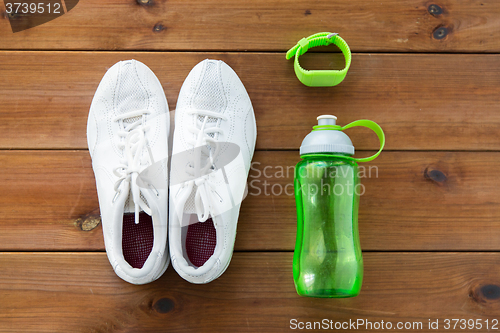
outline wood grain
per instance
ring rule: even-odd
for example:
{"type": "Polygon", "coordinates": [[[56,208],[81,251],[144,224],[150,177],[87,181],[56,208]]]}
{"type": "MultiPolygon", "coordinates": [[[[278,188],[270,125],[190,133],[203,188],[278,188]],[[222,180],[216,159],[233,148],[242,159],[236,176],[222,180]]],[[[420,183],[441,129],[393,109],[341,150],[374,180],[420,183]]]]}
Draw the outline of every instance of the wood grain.
{"type": "MultiPolygon", "coordinates": [[[[500,150],[498,99],[500,92],[500,55],[450,55],[400,54],[384,55],[355,54],[349,74],[340,86],[329,88],[311,88],[303,86],[295,77],[292,63],[285,60],[283,54],[261,53],[129,53],[33,52],[0,52],[0,89],[4,92],[0,96],[0,148],[51,148],[59,149],[86,148],[86,125],[89,107],[95,91],[103,75],[110,66],[119,60],[135,58],[149,65],[162,82],[171,109],[175,109],[177,96],[184,79],[195,64],[207,57],[225,60],[236,71],[247,88],[256,112],[258,128],[258,149],[297,149],[303,138],[316,122],[316,115],[332,113],[339,117],[339,125],[358,119],[371,119],[379,123],[386,132],[387,139],[386,150],[500,150]]],[[[357,149],[376,149],[378,145],[376,136],[361,128],[348,131],[357,149]]],[[[304,66],[311,68],[313,63],[338,67],[341,56],[326,54],[304,55],[304,66]]]]}
{"type": "Polygon", "coordinates": [[[354,51],[381,52],[500,52],[500,4],[494,0],[445,0],[436,3],[424,0],[387,0],[368,2],[362,0],[342,1],[321,0],[312,2],[305,0],[258,0],[247,2],[236,0],[207,0],[203,1],[169,0],[151,0],[141,7],[136,0],[115,0],[110,1],[88,0],[80,1],[74,9],[55,20],[35,28],[13,34],[6,15],[0,16],[0,49],[89,50],[174,50],[207,51],[286,51],[302,38],[321,31],[340,32],[354,51]],[[436,38],[434,32],[444,26],[448,33],[436,38]],[[438,4],[441,12],[428,9],[431,4],[438,4]]]}
{"type": "MultiPolygon", "coordinates": [[[[82,0],[68,14],[35,28],[13,34],[3,4],[0,0],[0,216],[0,332],[290,332],[290,319],[306,322],[364,320],[380,322],[422,323],[421,332],[429,331],[428,321],[439,321],[439,332],[446,332],[445,319],[481,320],[483,327],[466,331],[486,331],[485,320],[500,319],[500,181],[497,172],[500,155],[500,1],[491,0],[383,0],[379,1],[297,0],[82,0]],[[117,61],[132,58],[145,62],[158,76],[173,111],[182,82],[194,65],[205,58],[222,59],[236,71],[249,92],[257,116],[258,141],[250,178],[249,195],[242,205],[233,260],[225,274],[208,285],[192,285],[181,279],[171,266],[160,280],[143,286],[131,285],[116,277],[105,254],[94,178],[86,141],[86,123],[91,100],[102,76],[117,61]],[[297,148],[320,114],[335,114],[342,125],[358,119],[371,119],[382,125],[387,137],[386,149],[376,161],[366,164],[358,222],[366,272],[361,295],[351,299],[316,299],[297,296],[292,280],[292,258],[296,229],[295,201],[292,192],[293,167],[299,160],[297,148]],[[353,50],[353,62],[344,83],[332,88],[307,88],[294,75],[292,61],[286,61],[284,53],[301,38],[320,31],[339,32],[353,50]]],[[[322,47],[301,57],[301,64],[308,69],[343,68],[343,59],[334,47],[322,47]]],[[[375,135],[364,129],[348,130],[359,156],[367,156],[379,147],[375,135]]],[[[358,331],[385,331],[361,326],[358,331]]]]}
{"type": "Polygon", "coordinates": [[[59,151],[49,152],[27,151],[5,151],[0,154],[1,181],[0,186],[0,199],[1,248],[6,249],[20,250],[37,249],[56,250],[67,249],[75,250],[90,249],[95,250],[104,248],[101,228],[93,228],[89,226],[82,226],[82,218],[89,214],[99,215],[97,197],[93,172],[91,166],[90,157],[87,151],[59,151]]]}
{"type": "MultiPolygon", "coordinates": [[[[497,166],[500,155],[494,152],[385,152],[365,168],[362,180],[366,191],[361,198],[359,219],[361,243],[364,250],[381,251],[500,250],[500,180],[497,176],[497,166]]],[[[93,219],[85,219],[86,215],[98,217],[98,204],[90,158],[87,151],[1,151],[0,159],[0,250],[61,250],[65,251],[104,250],[101,228],[96,226],[93,219]]],[[[250,176],[249,196],[243,203],[238,229],[236,249],[240,251],[293,250],[296,230],[295,202],[292,193],[293,166],[298,162],[298,151],[270,152],[256,152],[250,176]]],[[[360,156],[371,152],[361,152],[360,156]]]]}
{"type": "MultiPolygon", "coordinates": [[[[176,332],[290,332],[290,320],[307,321],[320,321],[326,318],[334,322],[360,319],[389,322],[422,322],[423,331],[427,331],[429,319],[440,322],[440,331],[444,331],[444,319],[448,318],[491,320],[498,317],[500,306],[499,297],[500,253],[364,253],[365,275],[362,290],[358,297],[349,299],[317,299],[301,297],[295,293],[292,276],[292,253],[236,253],[226,273],[217,280],[207,285],[194,285],[182,280],[170,266],[165,275],[156,282],[142,286],[131,285],[119,279],[114,273],[104,253],[1,253],[0,264],[4,269],[0,270],[0,310],[1,332],[176,332]]],[[[359,331],[372,331],[360,327],[359,331]]]]}

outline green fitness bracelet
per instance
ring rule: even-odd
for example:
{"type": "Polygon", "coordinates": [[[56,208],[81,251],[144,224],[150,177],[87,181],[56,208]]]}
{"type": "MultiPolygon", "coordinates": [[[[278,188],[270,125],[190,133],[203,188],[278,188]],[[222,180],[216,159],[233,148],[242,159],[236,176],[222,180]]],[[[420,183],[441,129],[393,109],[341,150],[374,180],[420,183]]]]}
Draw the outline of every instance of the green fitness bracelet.
{"type": "Polygon", "coordinates": [[[304,85],[314,87],[323,87],[334,86],[342,82],[346,75],[351,63],[351,52],[347,43],[336,33],[322,32],[310,36],[306,38],[302,38],[297,44],[286,53],[286,59],[289,59],[295,55],[294,65],[294,69],[297,77],[304,85]],[[299,57],[307,52],[309,48],[313,47],[330,45],[331,44],[336,45],[342,52],[345,58],[345,68],[341,70],[307,70],[301,67],[298,60],[299,57]]]}

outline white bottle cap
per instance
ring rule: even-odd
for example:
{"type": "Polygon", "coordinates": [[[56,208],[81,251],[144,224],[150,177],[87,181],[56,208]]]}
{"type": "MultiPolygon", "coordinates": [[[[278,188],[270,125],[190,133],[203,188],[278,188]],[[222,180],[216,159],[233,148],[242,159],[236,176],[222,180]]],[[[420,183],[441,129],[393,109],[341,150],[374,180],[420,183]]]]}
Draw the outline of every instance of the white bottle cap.
{"type": "MultiPolygon", "coordinates": [[[[314,130],[305,137],[300,148],[300,155],[315,153],[336,153],[354,155],[355,150],[349,137],[340,130],[334,128],[330,129],[326,128],[327,129],[320,129],[314,130]]],[[[325,126],[336,125],[337,116],[329,115],[322,115],[317,118],[319,126],[325,126]]]]}

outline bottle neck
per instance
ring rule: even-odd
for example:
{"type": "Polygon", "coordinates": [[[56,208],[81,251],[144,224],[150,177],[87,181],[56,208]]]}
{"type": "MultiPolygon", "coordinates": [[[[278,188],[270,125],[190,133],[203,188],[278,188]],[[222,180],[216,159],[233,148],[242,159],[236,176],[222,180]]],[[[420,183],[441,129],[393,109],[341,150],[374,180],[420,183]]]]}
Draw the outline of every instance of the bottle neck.
{"type": "Polygon", "coordinates": [[[308,159],[327,158],[336,158],[350,160],[352,161],[353,159],[351,155],[342,153],[330,152],[332,153],[311,153],[300,155],[301,160],[302,159],[308,159]]]}

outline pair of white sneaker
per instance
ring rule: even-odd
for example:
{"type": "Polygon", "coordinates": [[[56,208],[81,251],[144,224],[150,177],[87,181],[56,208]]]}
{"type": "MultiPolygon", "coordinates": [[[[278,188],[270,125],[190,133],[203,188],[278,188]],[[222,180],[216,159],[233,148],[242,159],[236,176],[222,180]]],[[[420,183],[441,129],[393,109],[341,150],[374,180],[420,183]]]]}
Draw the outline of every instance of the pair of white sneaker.
{"type": "Polygon", "coordinates": [[[250,99],[242,83],[234,71],[225,62],[206,59],[196,65],[184,81],[177,102],[171,161],[168,146],[170,123],[168,104],[162,87],[154,73],[143,63],[133,60],[119,62],[108,70],[97,89],[90,109],[87,127],[87,138],[96,180],[105,245],[109,261],[118,276],[132,284],[144,284],[158,279],[167,269],[169,260],[182,278],[193,283],[207,283],[219,277],[226,269],[232,257],[240,206],[256,142],[256,122],[250,99]]]}

